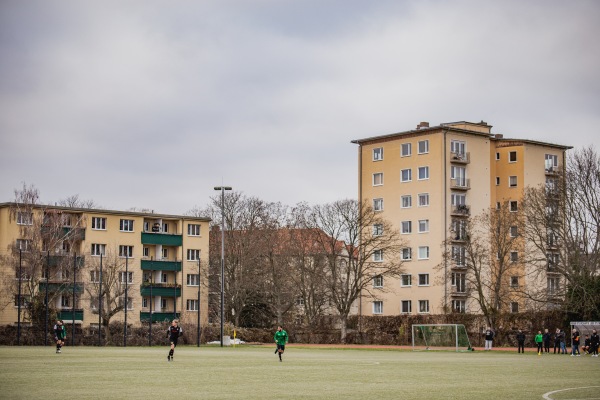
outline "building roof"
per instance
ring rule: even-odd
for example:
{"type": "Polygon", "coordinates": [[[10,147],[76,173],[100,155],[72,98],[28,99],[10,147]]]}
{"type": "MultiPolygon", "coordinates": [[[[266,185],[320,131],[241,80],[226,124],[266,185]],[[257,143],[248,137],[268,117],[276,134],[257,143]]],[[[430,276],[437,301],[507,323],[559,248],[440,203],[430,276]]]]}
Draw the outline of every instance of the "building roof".
{"type": "MultiPolygon", "coordinates": [[[[182,219],[206,222],[210,222],[212,218],[180,215],[163,214],[153,213],[155,212],[126,211],[101,209],[83,208],[79,208],[60,206],[39,204],[35,204],[31,207],[38,209],[48,209],[76,213],[98,214],[121,215],[155,218],[174,219],[182,219]]],[[[19,204],[15,202],[5,202],[0,204],[0,209],[16,206],[19,204]]]]}

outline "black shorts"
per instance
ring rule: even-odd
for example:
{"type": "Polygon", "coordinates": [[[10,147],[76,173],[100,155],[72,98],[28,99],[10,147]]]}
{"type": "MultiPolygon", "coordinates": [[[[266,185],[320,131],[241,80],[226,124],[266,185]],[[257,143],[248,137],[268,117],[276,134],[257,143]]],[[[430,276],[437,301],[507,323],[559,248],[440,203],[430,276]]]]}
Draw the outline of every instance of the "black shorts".
{"type": "Polygon", "coordinates": [[[170,337],[169,339],[171,343],[175,346],[177,346],[178,338],[177,336],[176,338],[170,337]]]}
{"type": "Polygon", "coordinates": [[[277,349],[280,350],[282,351],[280,352],[284,352],[285,348],[285,345],[283,345],[277,344],[277,349]]]}

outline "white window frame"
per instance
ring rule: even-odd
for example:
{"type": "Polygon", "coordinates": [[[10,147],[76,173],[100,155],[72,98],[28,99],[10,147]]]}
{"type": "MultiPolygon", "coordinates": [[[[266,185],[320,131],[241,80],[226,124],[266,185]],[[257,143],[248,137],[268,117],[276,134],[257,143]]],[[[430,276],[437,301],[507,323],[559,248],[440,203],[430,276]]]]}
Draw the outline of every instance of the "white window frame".
{"type": "Polygon", "coordinates": [[[430,278],[429,273],[419,273],[418,276],[418,286],[421,287],[425,287],[430,286],[430,278]],[[424,279],[425,283],[422,283],[422,276],[424,279]]]}
{"type": "Polygon", "coordinates": [[[133,258],[133,247],[135,246],[129,245],[119,245],[119,257],[124,258],[133,258]]]}
{"type": "Polygon", "coordinates": [[[520,280],[518,275],[515,275],[510,277],[510,287],[513,288],[517,288],[520,286],[519,281],[520,280]]]}
{"type": "Polygon", "coordinates": [[[31,244],[31,240],[29,239],[16,239],[15,244],[17,250],[21,250],[22,252],[26,252],[30,251],[32,246],[31,244]]]}
{"type": "Polygon", "coordinates": [[[429,304],[429,300],[419,300],[419,313],[422,314],[429,314],[430,312],[429,304]]]}
{"type": "Polygon", "coordinates": [[[194,224],[188,223],[188,236],[192,236],[197,237],[201,236],[201,225],[199,224],[194,224]]]}
{"type": "Polygon", "coordinates": [[[378,301],[373,301],[373,314],[375,315],[379,315],[383,314],[383,301],[377,300],[378,301]]]}
{"type": "Polygon", "coordinates": [[[419,193],[418,196],[418,207],[428,207],[430,204],[430,198],[429,193],[419,193]]]}
{"type": "Polygon", "coordinates": [[[518,201],[516,200],[511,200],[509,203],[509,211],[512,212],[518,212],[518,201]]]}
{"type": "Polygon", "coordinates": [[[495,180],[496,182],[496,186],[499,186],[500,184],[500,177],[498,176],[496,176],[495,180]]]}
{"type": "Polygon", "coordinates": [[[93,283],[100,283],[100,271],[98,270],[91,270],[90,273],[90,282],[93,283]]]}
{"type": "Polygon", "coordinates": [[[198,299],[187,299],[186,302],[186,311],[193,312],[198,312],[199,308],[198,299]]]}
{"type": "MultiPolygon", "coordinates": [[[[128,296],[127,299],[127,310],[133,310],[133,298],[130,296],[128,296]]],[[[118,302],[119,306],[122,306],[125,300],[125,296],[121,296],[118,298],[118,302]]]]}
{"type": "Polygon", "coordinates": [[[383,180],[383,172],[376,172],[378,173],[373,173],[373,183],[372,181],[373,186],[383,186],[384,181],[383,180]]]}
{"type": "Polygon", "coordinates": [[[33,223],[33,214],[30,212],[19,212],[21,211],[17,212],[17,216],[16,223],[19,225],[32,225],[33,223]]]}
{"type": "Polygon", "coordinates": [[[133,284],[133,272],[131,271],[126,271],[128,272],[122,271],[119,272],[118,280],[119,278],[119,283],[124,284],[126,284],[125,283],[129,285],[133,284]],[[127,282],[126,280],[127,278],[127,282]]]}
{"type": "Polygon", "coordinates": [[[412,275],[410,274],[401,274],[400,279],[400,286],[403,287],[412,287],[412,275]],[[405,282],[405,278],[406,280],[408,282],[405,282]]]}
{"type": "Polygon", "coordinates": [[[427,166],[420,166],[422,167],[418,167],[418,180],[428,180],[429,178],[429,167],[427,166]]]}
{"type": "Polygon", "coordinates": [[[373,227],[373,236],[382,236],[383,234],[383,224],[374,224],[373,227]]]}
{"type": "Polygon", "coordinates": [[[519,313],[519,303],[514,301],[510,303],[511,311],[511,313],[519,313]]]}
{"type": "Polygon", "coordinates": [[[459,313],[466,313],[466,301],[462,299],[454,299],[451,304],[452,308],[453,311],[459,313]]]}
{"type": "Polygon", "coordinates": [[[186,276],[187,282],[187,286],[192,286],[196,287],[199,286],[199,274],[187,274],[187,278],[186,276]]]}
{"type": "Polygon", "coordinates": [[[410,195],[404,195],[402,196],[401,197],[401,208],[411,208],[412,206],[412,196],[410,195]]]}
{"type": "Polygon", "coordinates": [[[90,252],[91,256],[105,256],[106,254],[106,244],[91,243],[91,250],[90,252]]]}
{"type": "Polygon", "coordinates": [[[514,238],[517,237],[518,237],[518,226],[511,226],[510,229],[510,237],[514,238]]]}
{"type": "Polygon", "coordinates": [[[425,260],[430,258],[430,250],[429,246],[419,246],[418,251],[419,260],[425,260]],[[422,257],[424,251],[425,253],[426,251],[426,256],[424,257],[422,257]]]}
{"type": "Polygon", "coordinates": [[[412,260],[412,248],[408,247],[406,247],[401,249],[401,259],[404,261],[408,261],[412,260]],[[408,255],[408,257],[405,256],[408,255]]]}
{"type": "Polygon", "coordinates": [[[508,154],[508,162],[511,163],[516,163],[518,159],[517,155],[517,151],[509,151],[508,154]],[[514,155],[514,160],[512,160],[512,156],[514,155]]]}
{"type": "Polygon", "coordinates": [[[407,182],[411,182],[412,180],[412,169],[410,168],[406,169],[402,169],[401,172],[401,182],[405,183],[407,182]],[[407,177],[404,176],[406,172],[407,176],[408,175],[407,177]]]}
{"type": "Polygon", "coordinates": [[[383,198],[377,198],[373,199],[373,210],[376,211],[383,211],[384,209],[384,202],[383,198]]]}
{"type": "Polygon", "coordinates": [[[128,219],[120,219],[119,228],[120,232],[134,232],[134,220],[128,219]]]}
{"type": "Polygon", "coordinates": [[[410,143],[402,143],[401,146],[401,157],[410,157],[412,154],[412,144],[410,143]]]}
{"type": "Polygon", "coordinates": [[[421,140],[423,141],[418,141],[418,154],[425,154],[429,153],[429,140],[421,140]],[[422,151],[422,144],[424,148],[422,151]]]}
{"type": "Polygon", "coordinates": [[[429,232],[429,220],[427,219],[423,219],[425,220],[420,220],[418,221],[419,225],[419,233],[425,233],[429,232]]]}
{"type": "Polygon", "coordinates": [[[412,301],[410,300],[401,300],[401,314],[411,314],[412,312],[412,301]],[[407,306],[405,311],[405,305],[407,306]]]}
{"type": "Polygon", "coordinates": [[[383,277],[382,275],[378,275],[373,278],[373,287],[376,288],[383,288],[383,277]]]}
{"type": "Polygon", "coordinates": [[[383,147],[377,147],[379,148],[374,148],[373,151],[372,156],[373,154],[373,161],[380,161],[384,159],[384,151],[383,147]]]}
{"type": "Polygon", "coordinates": [[[412,232],[412,221],[408,220],[410,221],[401,221],[401,234],[411,234],[412,232]]]}
{"type": "Polygon", "coordinates": [[[518,186],[517,177],[518,176],[509,176],[509,187],[514,188],[518,186]]]}
{"type": "Polygon", "coordinates": [[[467,148],[467,146],[466,141],[457,140],[453,139],[450,144],[451,152],[452,154],[456,154],[462,156],[466,156],[467,148]]]}
{"type": "Polygon", "coordinates": [[[106,230],[106,217],[92,217],[91,229],[94,230],[106,230]]]}
{"type": "Polygon", "coordinates": [[[200,249],[187,249],[186,253],[187,257],[187,261],[198,261],[200,258],[200,253],[201,255],[200,249]]]}
{"type": "Polygon", "coordinates": [[[376,262],[383,262],[384,260],[383,250],[379,249],[373,251],[373,261],[376,262]]]}

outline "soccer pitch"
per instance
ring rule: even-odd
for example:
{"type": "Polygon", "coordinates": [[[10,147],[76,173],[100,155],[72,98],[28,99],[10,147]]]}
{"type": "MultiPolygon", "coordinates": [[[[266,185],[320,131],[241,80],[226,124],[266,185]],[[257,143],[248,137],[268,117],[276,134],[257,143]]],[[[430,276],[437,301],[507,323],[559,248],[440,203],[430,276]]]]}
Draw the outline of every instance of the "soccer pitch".
{"type": "Polygon", "coordinates": [[[166,398],[187,399],[479,399],[600,399],[600,358],[553,355],[538,356],[532,352],[524,354],[480,351],[464,353],[428,351],[418,352],[383,349],[346,349],[306,348],[299,346],[287,346],[282,363],[274,353],[274,346],[238,346],[234,348],[178,346],[173,363],[167,361],[168,347],[129,348],[63,347],[63,354],[55,354],[54,347],[0,347],[0,399],[150,399],[166,398]]]}

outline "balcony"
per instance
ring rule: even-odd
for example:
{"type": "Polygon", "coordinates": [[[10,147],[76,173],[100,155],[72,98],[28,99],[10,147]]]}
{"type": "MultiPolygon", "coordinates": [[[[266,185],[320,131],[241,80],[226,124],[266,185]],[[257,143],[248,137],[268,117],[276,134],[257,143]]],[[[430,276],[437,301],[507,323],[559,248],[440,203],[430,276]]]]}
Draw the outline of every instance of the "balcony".
{"type": "Polygon", "coordinates": [[[160,260],[155,260],[141,259],[141,270],[160,271],[175,271],[180,272],[182,269],[182,261],[160,260]]]}
{"type": "Polygon", "coordinates": [[[68,253],[56,253],[49,256],[48,259],[48,263],[49,267],[64,266],[73,266],[74,262],[78,268],[84,267],[85,261],[85,256],[76,256],[75,261],[73,255],[68,253]]]}
{"type": "MultiPolygon", "coordinates": [[[[39,291],[44,293],[46,289],[46,285],[48,285],[48,292],[51,293],[65,292],[72,293],[73,291],[73,282],[65,280],[66,281],[51,281],[47,283],[45,282],[39,282],[39,291]]],[[[75,282],[75,294],[82,294],[84,291],[84,286],[83,282],[75,282]]]]}
{"type": "Polygon", "coordinates": [[[559,168],[554,166],[550,166],[552,167],[545,167],[545,174],[548,175],[554,176],[559,174],[559,168]]]}
{"type": "Polygon", "coordinates": [[[57,319],[73,321],[73,320],[78,321],[83,321],[83,318],[84,314],[83,309],[74,309],[66,308],[57,312],[57,319]]]}
{"type": "Polygon", "coordinates": [[[140,292],[141,296],[150,296],[151,293],[154,298],[154,296],[169,297],[181,297],[181,285],[177,284],[167,283],[143,283],[140,288],[140,292]]]}
{"type": "MultiPolygon", "coordinates": [[[[180,318],[180,313],[170,312],[157,312],[153,311],[151,315],[153,323],[158,322],[170,322],[176,318],[180,318]]],[[[140,312],[140,322],[147,322],[150,318],[150,312],[140,312]]]]}
{"type": "Polygon", "coordinates": [[[457,206],[452,206],[451,213],[454,216],[469,216],[470,214],[470,207],[466,205],[455,205],[457,206]]]}
{"type": "Polygon", "coordinates": [[[180,234],[156,233],[154,232],[141,232],[141,240],[142,244],[156,245],[173,246],[182,246],[182,235],[180,234]]]}
{"type": "Polygon", "coordinates": [[[467,293],[466,288],[460,288],[460,289],[453,287],[450,292],[451,296],[456,297],[466,297],[467,295],[467,293]]]}
{"type": "Polygon", "coordinates": [[[63,227],[59,229],[53,230],[49,225],[43,225],[41,228],[41,232],[43,236],[51,235],[53,231],[55,235],[62,235],[64,240],[69,239],[77,241],[81,241],[85,240],[85,228],[67,227],[63,227]]]}
{"type": "Polygon", "coordinates": [[[451,240],[454,242],[463,242],[467,241],[469,237],[468,236],[466,233],[452,232],[451,240]]]}
{"type": "Polygon", "coordinates": [[[451,179],[451,189],[458,190],[469,190],[470,188],[470,179],[462,178],[453,178],[455,179],[451,179]]]}
{"type": "Polygon", "coordinates": [[[456,152],[452,152],[451,155],[450,159],[452,163],[467,164],[471,163],[470,162],[470,152],[462,153],[456,152]]]}

